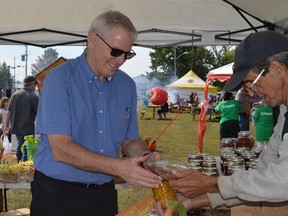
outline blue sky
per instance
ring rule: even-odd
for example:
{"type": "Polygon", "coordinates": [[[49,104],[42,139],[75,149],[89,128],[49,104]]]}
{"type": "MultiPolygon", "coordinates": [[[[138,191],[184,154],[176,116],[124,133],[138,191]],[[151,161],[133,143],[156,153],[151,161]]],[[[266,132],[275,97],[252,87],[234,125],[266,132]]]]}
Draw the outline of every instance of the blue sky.
{"type": "MultiPolygon", "coordinates": [[[[15,65],[21,67],[16,67],[15,75],[17,80],[22,81],[25,76],[25,61],[21,61],[21,55],[24,55],[26,49],[24,45],[16,45],[18,46],[10,45],[0,45],[0,63],[5,62],[10,66],[14,67],[14,56],[15,58],[15,65]]],[[[137,54],[133,59],[127,60],[121,68],[123,70],[132,77],[132,78],[141,74],[146,74],[147,71],[151,71],[149,67],[151,63],[150,62],[149,52],[152,51],[151,49],[138,47],[133,47],[133,49],[137,54]]],[[[59,46],[51,48],[56,49],[59,54],[59,57],[63,57],[68,59],[77,57],[83,52],[84,48],[81,46],[59,46]]],[[[35,61],[38,57],[43,55],[45,49],[31,46],[28,46],[28,58],[27,71],[27,75],[30,75],[31,68],[31,64],[35,63],[35,61]]],[[[11,71],[13,77],[13,71],[11,71]]]]}

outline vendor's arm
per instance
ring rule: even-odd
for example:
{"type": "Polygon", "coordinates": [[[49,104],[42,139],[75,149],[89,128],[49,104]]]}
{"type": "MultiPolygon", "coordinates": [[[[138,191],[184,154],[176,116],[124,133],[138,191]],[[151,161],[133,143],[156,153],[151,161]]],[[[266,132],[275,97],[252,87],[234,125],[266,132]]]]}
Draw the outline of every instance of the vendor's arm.
{"type": "MultiPolygon", "coordinates": [[[[93,152],[83,147],[72,141],[71,136],[65,135],[61,135],[51,134],[48,135],[49,143],[51,147],[53,154],[54,160],[69,164],[79,169],[95,172],[104,173],[122,177],[126,182],[132,185],[136,186],[149,187],[158,187],[161,182],[158,177],[158,176],[154,174],[139,166],[140,163],[148,159],[150,155],[141,156],[142,153],[149,152],[140,144],[135,144],[139,147],[133,147],[136,152],[135,155],[139,156],[137,157],[129,158],[121,160],[119,159],[107,157],[103,155],[93,152]]],[[[126,153],[133,156],[133,153],[129,152],[130,151],[128,146],[124,147],[126,153]]]]}

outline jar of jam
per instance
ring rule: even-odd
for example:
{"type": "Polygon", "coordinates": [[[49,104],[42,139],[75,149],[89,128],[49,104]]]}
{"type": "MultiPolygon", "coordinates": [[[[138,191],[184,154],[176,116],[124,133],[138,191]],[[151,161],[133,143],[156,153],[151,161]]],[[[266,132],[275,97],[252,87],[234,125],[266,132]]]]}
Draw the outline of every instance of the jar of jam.
{"type": "Polygon", "coordinates": [[[241,155],[244,160],[244,163],[245,165],[247,171],[249,168],[247,164],[249,161],[253,159],[254,160],[257,158],[254,152],[250,151],[246,151],[241,153],[243,154],[241,155]]]}
{"type": "Polygon", "coordinates": [[[217,172],[213,171],[203,171],[203,174],[207,176],[217,176],[217,172]]]}
{"type": "Polygon", "coordinates": [[[233,149],[235,146],[235,139],[231,138],[222,138],[220,142],[220,148],[232,147],[233,149]]]}
{"type": "Polygon", "coordinates": [[[240,170],[245,170],[245,166],[241,165],[231,165],[233,166],[229,166],[228,169],[228,175],[230,176],[234,173],[240,170]]]}
{"type": "Polygon", "coordinates": [[[188,163],[200,163],[200,166],[204,165],[202,164],[203,160],[203,158],[201,154],[188,154],[188,163]]]}
{"type": "Polygon", "coordinates": [[[246,147],[250,149],[252,149],[254,146],[254,140],[252,136],[250,131],[241,131],[238,133],[238,137],[236,141],[236,148],[245,147],[246,147]]]}
{"type": "Polygon", "coordinates": [[[175,201],[177,200],[175,192],[174,192],[169,184],[169,181],[164,179],[158,188],[154,188],[152,189],[154,197],[154,198],[156,201],[160,201],[161,203],[162,208],[165,209],[167,208],[166,204],[166,200],[173,201],[173,200],[175,201]]]}
{"type": "Polygon", "coordinates": [[[247,165],[248,169],[256,169],[257,167],[257,160],[249,160],[251,161],[247,162],[246,167],[247,165]]]}
{"type": "Polygon", "coordinates": [[[257,148],[253,148],[253,152],[254,152],[257,158],[259,157],[263,150],[264,149],[260,148],[256,147],[257,148]]]}
{"type": "Polygon", "coordinates": [[[203,161],[203,167],[216,167],[216,161],[203,161]]]}
{"type": "Polygon", "coordinates": [[[228,168],[231,166],[236,165],[236,162],[232,161],[225,161],[223,165],[223,171],[222,171],[225,176],[228,176],[228,168]]]}
{"type": "Polygon", "coordinates": [[[203,174],[210,173],[216,173],[217,176],[218,174],[218,172],[217,167],[203,167],[203,174]]]}

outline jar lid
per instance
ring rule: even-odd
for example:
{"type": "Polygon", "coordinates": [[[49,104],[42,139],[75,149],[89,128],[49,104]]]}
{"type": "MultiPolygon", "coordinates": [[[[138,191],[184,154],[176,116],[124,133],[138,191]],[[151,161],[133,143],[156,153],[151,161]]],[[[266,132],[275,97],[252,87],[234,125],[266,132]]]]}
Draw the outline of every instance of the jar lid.
{"type": "Polygon", "coordinates": [[[212,172],[208,171],[210,172],[204,172],[202,173],[208,176],[217,176],[217,172],[212,172]]]}
{"type": "Polygon", "coordinates": [[[191,159],[198,159],[202,157],[202,155],[200,154],[188,154],[188,158],[191,159]]]}
{"type": "Polygon", "coordinates": [[[228,169],[228,173],[229,171],[234,172],[238,170],[245,170],[245,166],[241,165],[232,165],[234,166],[229,166],[228,169]]]}
{"type": "Polygon", "coordinates": [[[240,131],[239,133],[238,131],[238,136],[246,136],[244,137],[249,136],[251,135],[251,132],[249,131],[240,131]]]}

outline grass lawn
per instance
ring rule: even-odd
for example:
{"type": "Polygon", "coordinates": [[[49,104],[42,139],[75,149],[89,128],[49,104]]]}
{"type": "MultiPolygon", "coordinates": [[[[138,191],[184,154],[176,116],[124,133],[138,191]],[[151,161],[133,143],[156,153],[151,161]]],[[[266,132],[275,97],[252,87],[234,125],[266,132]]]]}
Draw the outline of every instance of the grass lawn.
{"type": "MultiPolygon", "coordinates": [[[[142,139],[149,137],[153,140],[157,139],[156,146],[156,150],[160,152],[163,156],[166,159],[173,162],[183,164],[187,163],[187,155],[191,153],[197,153],[198,151],[197,135],[199,115],[193,120],[192,115],[188,112],[183,112],[182,114],[172,113],[167,113],[167,120],[152,120],[152,108],[144,108],[146,112],[143,120],[139,120],[139,128],[142,139]],[[177,115],[177,118],[173,118],[177,115]],[[170,121],[174,119],[172,123],[170,121]]],[[[204,138],[203,152],[210,153],[210,155],[219,155],[219,148],[220,144],[219,137],[219,122],[209,122],[208,120],[206,132],[204,138]]],[[[151,189],[141,189],[133,189],[119,190],[118,193],[119,213],[120,212],[139,201],[144,197],[152,193],[151,189]]],[[[31,199],[30,191],[26,190],[7,190],[8,198],[8,208],[9,210],[18,208],[29,207],[31,199]]],[[[250,127],[254,138],[255,136],[255,127],[250,127]]],[[[140,110],[138,115],[139,119],[141,115],[140,110]]]]}

